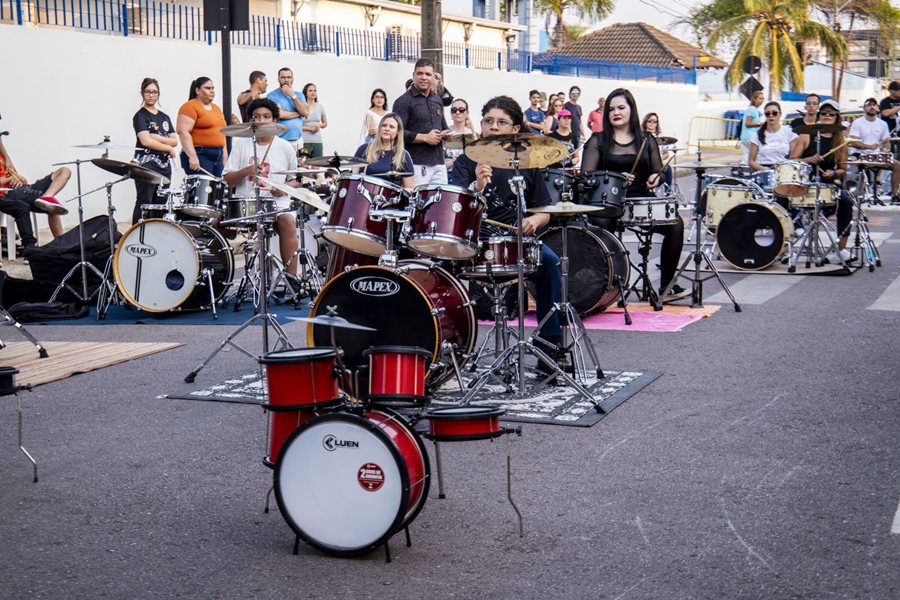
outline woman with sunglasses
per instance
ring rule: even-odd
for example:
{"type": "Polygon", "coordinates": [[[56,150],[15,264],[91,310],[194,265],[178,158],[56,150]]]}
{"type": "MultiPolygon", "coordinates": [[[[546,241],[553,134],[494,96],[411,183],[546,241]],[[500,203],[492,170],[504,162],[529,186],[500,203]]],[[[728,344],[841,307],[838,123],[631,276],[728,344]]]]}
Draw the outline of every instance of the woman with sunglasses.
{"type": "Polygon", "coordinates": [[[558,126],[558,114],[563,108],[564,104],[563,99],[565,97],[556,96],[551,102],[548,111],[546,115],[544,133],[548,135],[556,130],[558,126]]]}
{"type": "MultiPolygon", "coordinates": [[[[848,194],[839,184],[839,179],[845,176],[848,157],[848,147],[844,145],[845,137],[843,130],[836,133],[821,133],[821,146],[817,148],[816,140],[808,134],[801,134],[791,145],[790,159],[798,159],[811,165],[813,169],[811,180],[815,178],[815,169],[820,170],[821,182],[835,185],[835,191],[838,195],[837,209],[838,251],[840,258],[845,262],[851,260],[851,253],[845,248],[849,238],[849,229],[852,213],[852,203],[848,194]]],[[[819,122],[826,125],[841,124],[840,106],[835,100],[827,100],[821,103],[818,113],[819,122]]],[[[826,214],[832,214],[834,209],[825,209],[826,214]]]]}
{"type": "MultiPolygon", "coordinates": [[[[654,112],[645,115],[642,125],[642,130],[657,139],[662,135],[661,127],[658,114],[654,112]]],[[[664,173],[666,188],[671,190],[673,178],[673,170],[672,166],[667,164],[664,173]]],[[[660,157],[664,165],[671,155],[668,145],[659,145],[660,157]]]]}
{"type": "MultiPolygon", "coordinates": [[[[160,95],[160,90],[157,79],[147,77],[141,82],[142,107],[133,116],[133,126],[136,136],[136,152],[132,162],[150,169],[171,180],[172,171],[170,160],[176,157],[177,136],[174,125],[169,117],[159,109],[158,103],[160,95]]],[[[166,197],[157,195],[158,185],[135,179],[136,199],[132,217],[132,225],[142,219],[141,206],[151,204],[166,204],[166,197]]]]}
{"type": "MultiPolygon", "coordinates": [[[[658,174],[663,166],[658,146],[654,137],[643,132],[635,99],[629,90],[620,87],[609,94],[605,105],[603,131],[592,135],[585,147],[581,170],[583,174],[598,170],[619,172],[627,179],[627,197],[647,197],[649,190],[655,189],[660,183],[658,174]]],[[[674,224],[650,227],[649,232],[663,234],[663,241],[660,252],[661,277],[660,282],[660,295],[675,277],[683,245],[684,233],[684,221],[679,217],[674,224]]],[[[600,219],[590,218],[592,222],[615,234],[618,219],[600,219]]],[[[681,296],[688,292],[676,283],[671,289],[673,296],[681,296]]]]}
{"type": "MultiPolygon", "coordinates": [[[[457,98],[453,100],[449,109],[451,117],[449,128],[451,132],[451,136],[463,134],[469,134],[476,135],[471,120],[467,101],[461,98],[457,98]]],[[[447,148],[445,143],[444,151],[445,163],[448,173],[451,171],[454,165],[456,158],[465,151],[461,148],[447,148]]]]}
{"type": "MultiPolygon", "coordinates": [[[[756,135],[751,138],[751,145],[749,157],[749,166],[756,172],[769,172],[776,163],[786,160],[790,154],[791,144],[798,136],[791,128],[781,123],[781,107],[778,102],[772,101],[765,105],[764,110],[765,121],[760,127],[756,135]]],[[[784,207],[789,208],[787,199],[776,195],[776,201],[784,207]]]]}
{"type": "MultiPolygon", "coordinates": [[[[527,213],[519,224],[517,210],[518,198],[509,181],[516,175],[516,170],[505,168],[494,168],[485,164],[477,164],[465,154],[458,157],[450,177],[451,184],[472,189],[484,195],[486,202],[484,218],[515,227],[520,226],[523,236],[533,236],[550,222],[549,213],[527,213]]],[[[498,96],[489,100],[482,109],[481,129],[483,138],[529,131],[521,108],[515,100],[507,96],[498,96]]],[[[561,276],[558,258],[548,244],[541,246],[541,263],[537,270],[537,319],[540,323],[555,303],[561,302],[561,276]]],[[[539,168],[530,168],[518,171],[524,180],[525,208],[533,208],[553,204],[539,168]]],[[[559,318],[555,312],[540,330],[541,338],[558,347],[561,337],[559,318]]],[[[494,236],[509,236],[511,231],[483,222],[480,233],[482,239],[494,236]]],[[[537,346],[552,358],[557,359],[561,358],[545,344],[537,342],[537,346]]],[[[538,360],[540,370],[546,373],[554,369],[538,360]]]]}

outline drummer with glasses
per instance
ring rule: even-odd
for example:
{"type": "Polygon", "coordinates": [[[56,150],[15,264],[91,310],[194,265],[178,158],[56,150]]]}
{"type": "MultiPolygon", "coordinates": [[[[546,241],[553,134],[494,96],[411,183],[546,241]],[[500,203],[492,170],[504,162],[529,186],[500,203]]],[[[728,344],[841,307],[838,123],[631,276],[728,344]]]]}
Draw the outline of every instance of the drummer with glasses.
{"type": "MultiPolygon", "coordinates": [[[[509,180],[517,175],[514,169],[492,167],[485,164],[477,164],[466,155],[459,156],[450,175],[450,183],[462,187],[467,187],[484,195],[487,204],[483,218],[513,226],[519,225],[524,236],[536,236],[538,231],[549,224],[550,218],[546,213],[526,214],[521,223],[517,222],[517,205],[518,197],[509,180]]],[[[489,100],[482,108],[481,130],[484,138],[530,131],[526,123],[522,109],[515,100],[507,96],[498,96],[489,100]]],[[[550,311],[553,305],[561,301],[561,272],[558,258],[548,244],[541,245],[541,263],[536,273],[537,297],[537,321],[541,322],[550,311]]],[[[552,200],[544,182],[540,168],[519,169],[524,182],[525,208],[535,208],[552,204],[552,200]]],[[[561,330],[558,316],[555,312],[540,331],[540,336],[549,343],[558,346],[561,339],[561,330]]],[[[480,233],[482,239],[494,236],[509,236],[515,234],[508,229],[483,222],[480,233]]],[[[560,356],[545,344],[536,341],[536,345],[552,358],[560,356]]],[[[545,372],[550,370],[539,360],[539,368],[545,372]]]]}
{"type": "MultiPolygon", "coordinates": [[[[816,137],[809,134],[802,134],[792,142],[790,158],[793,160],[798,159],[811,165],[812,171],[809,181],[815,181],[817,168],[823,183],[835,185],[838,196],[837,208],[838,254],[844,262],[851,260],[851,253],[845,249],[849,236],[849,231],[852,212],[852,202],[847,192],[840,186],[841,180],[846,174],[846,166],[848,158],[848,149],[845,143],[844,130],[833,133],[821,133],[821,144],[817,146],[816,137]]],[[[818,113],[819,124],[827,125],[841,124],[840,106],[835,100],[827,100],[821,103],[818,113]]],[[[834,209],[829,207],[824,210],[826,215],[833,213],[834,209]]]]}
{"type": "MultiPolygon", "coordinates": [[[[236,188],[232,198],[255,199],[258,187],[260,199],[274,199],[274,207],[279,213],[275,220],[274,229],[279,237],[279,252],[287,274],[297,276],[297,261],[294,256],[299,246],[295,214],[292,210],[292,202],[285,192],[274,188],[262,181],[257,180],[257,161],[259,176],[295,188],[300,186],[297,181],[287,181],[287,176],[278,172],[298,169],[297,155],[290,142],[276,136],[259,137],[255,147],[252,138],[236,137],[224,169],[223,177],[229,186],[236,188]]],[[[279,106],[269,99],[255,99],[250,102],[247,108],[251,123],[277,123],[280,111],[279,106]]],[[[299,288],[296,279],[288,278],[296,293],[299,288]]]]}
{"type": "MultiPolygon", "coordinates": [[[[792,129],[782,124],[781,119],[782,110],[779,102],[771,101],[765,105],[764,110],[765,121],[760,127],[756,135],[751,138],[751,146],[749,158],[749,165],[755,172],[762,173],[771,171],[775,164],[785,161],[790,154],[791,144],[798,136],[792,129]]],[[[791,210],[789,198],[774,194],[774,201],[787,210],[791,210]]],[[[799,211],[794,210],[792,216],[796,221],[800,215],[799,211]]],[[[771,188],[774,184],[761,186],[771,188]]],[[[801,227],[801,223],[797,223],[796,228],[801,227]]]]}

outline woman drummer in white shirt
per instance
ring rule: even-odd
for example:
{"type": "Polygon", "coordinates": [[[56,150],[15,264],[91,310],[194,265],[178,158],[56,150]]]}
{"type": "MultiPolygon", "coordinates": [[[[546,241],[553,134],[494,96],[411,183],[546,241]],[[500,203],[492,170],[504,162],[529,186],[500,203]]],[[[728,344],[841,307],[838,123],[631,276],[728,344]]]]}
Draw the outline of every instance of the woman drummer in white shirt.
{"type": "MultiPolygon", "coordinates": [[[[781,123],[781,107],[778,102],[770,101],[764,107],[765,120],[757,132],[750,140],[749,166],[756,172],[771,172],[772,167],[779,162],[787,160],[790,153],[791,144],[798,136],[791,128],[781,123]]],[[[773,201],[790,211],[790,203],[788,199],[776,194],[773,201]]],[[[772,184],[767,185],[763,179],[758,179],[763,187],[771,187],[772,184]]]]}

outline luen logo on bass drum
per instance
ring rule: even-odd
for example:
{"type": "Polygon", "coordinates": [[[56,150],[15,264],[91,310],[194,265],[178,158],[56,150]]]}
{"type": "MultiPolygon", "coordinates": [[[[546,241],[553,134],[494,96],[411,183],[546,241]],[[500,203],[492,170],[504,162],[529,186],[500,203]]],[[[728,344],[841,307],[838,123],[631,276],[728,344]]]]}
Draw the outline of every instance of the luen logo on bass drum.
{"type": "Polygon", "coordinates": [[[140,258],[146,258],[155,256],[157,252],[154,247],[144,244],[134,244],[124,247],[127,254],[140,258]]]}
{"type": "Polygon", "coordinates": [[[323,446],[328,452],[333,451],[340,447],[355,448],[359,448],[359,442],[351,440],[339,440],[334,434],[328,434],[323,439],[323,446]]]}
{"type": "Polygon", "coordinates": [[[393,295],[399,292],[400,288],[399,284],[390,280],[378,277],[371,276],[369,277],[363,277],[352,282],[350,287],[354,291],[364,295],[380,297],[393,295]]]}

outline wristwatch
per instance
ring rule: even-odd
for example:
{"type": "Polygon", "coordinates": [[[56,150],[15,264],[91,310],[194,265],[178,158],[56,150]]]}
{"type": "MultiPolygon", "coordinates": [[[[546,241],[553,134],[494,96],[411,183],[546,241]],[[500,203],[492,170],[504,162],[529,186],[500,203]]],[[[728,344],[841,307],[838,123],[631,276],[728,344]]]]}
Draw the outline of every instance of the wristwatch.
{"type": "Polygon", "coordinates": [[[296,100],[298,99],[296,95],[296,94],[291,97],[292,100],[296,100]]]}

